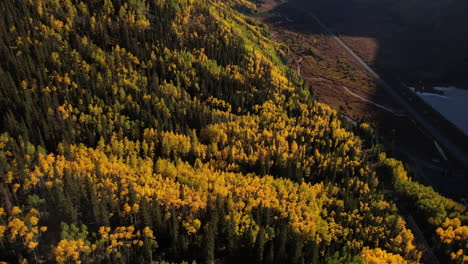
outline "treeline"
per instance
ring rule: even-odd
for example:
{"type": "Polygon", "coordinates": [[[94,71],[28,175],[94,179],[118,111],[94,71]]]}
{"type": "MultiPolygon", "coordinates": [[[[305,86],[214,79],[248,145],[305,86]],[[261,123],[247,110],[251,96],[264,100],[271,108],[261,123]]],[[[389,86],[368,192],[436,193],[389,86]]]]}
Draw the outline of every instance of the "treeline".
{"type": "Polygon", "coordinates": [[[268,39],[269,33],[264,26],[240,13],[253,9],[252,3],[245,1],[106,0],[94,1],[45,0],[39,1],[9,0],[0,2],[0,215],[0,260],[12,263],[146,263],[157,261],[211,263],[215,262],[302,263],[382,262],[403,263],[417,262],[422,254],[415,247],[413,236],[394,203],[386,200],[378,176],[367,160],[361,140],[343,128],[338,114],[327,106],[315,101],[310,91],[293,71],[282,64],[283,47],[268,39]]]}
{"type": "Polygon", "coordinates": [[[402,162],[392,158],[388,158],[386,153],[380,152],[382,148],[376,140],[377,136],[376,132],[366,123],[362,123],[358,129],[363,138],[367,140],[376,160],[376,169],[380,172],[381,178],[391,189],[395,194],[395,198],[403,200],[404,210],[411,213],[418,220],[418,225],[422,228],[425,235],[442,262],[465,263],[468,259],[465,252],[468,239],[468,212],[465,206],[441,195],[435,191],[432,187],[424,185],[413,180],[405,169],[402,162]]]}
{"type": "Polygon", "coordinates": [[[379,157],[382,167],[389,171],[386,173],[391,176],[395,190],[399,195],[407,200],[410,207],[415,210],[417,216],[422,219],[421,223],[423,227],[430,231],[428,236],[434,239],[435,249],[440,251],[441,255],[446,257],[448,261],[452,261],[455,263],[463,263],[468,260],[465,254],[468,238],[468,213],[465,206],[448,199],[435,192],[432,187],[426,186],[411,180],[408,176],[401,162],[391,158],[387,158],[383,152],[379,157]]]}

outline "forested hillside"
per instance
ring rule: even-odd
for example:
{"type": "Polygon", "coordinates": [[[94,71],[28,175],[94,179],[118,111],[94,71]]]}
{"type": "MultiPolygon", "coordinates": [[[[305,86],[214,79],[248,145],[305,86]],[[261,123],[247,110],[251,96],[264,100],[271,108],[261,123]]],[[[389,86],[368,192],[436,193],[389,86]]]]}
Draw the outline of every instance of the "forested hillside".
{"type": "Polygon", "coordinates": [[[429,229],[428,234],[448,261],[462,264],[467,245],[468,233],[466,208],[411,180],[400,163],[385,156],[375,144],[377,136],[365,123],[356,129],[365,141],[344,128],[338,112],[314,100],[313,93],[294,72],[283,64],[282,57],[288,48],[270,40],[268,28],[247,16],[256,6],[244,0],[3,0],[0,4],[0,260],[10,263],[146,263],[157,261],[211,263],[352,263],[417,263],[422,255],[394,199],[404,197],[429,229]]]}

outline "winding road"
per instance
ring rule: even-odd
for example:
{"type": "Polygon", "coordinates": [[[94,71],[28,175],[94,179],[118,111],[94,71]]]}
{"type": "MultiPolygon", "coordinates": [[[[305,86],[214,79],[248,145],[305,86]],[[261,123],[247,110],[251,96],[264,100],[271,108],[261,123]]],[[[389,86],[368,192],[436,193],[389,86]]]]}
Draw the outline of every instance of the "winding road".
{"type": "Polygon", "coordinates": [[[468,156],[466,152],[443,135],[440,130],[435,127],[420,114],[398,93],[384,80],[366,63],[350,48],[339,38],[314,14],[309,12],[309,14],[322,28],[326,34],[327,34],[332,38],[370,74],[385,90],[389,94],[392,96],[395,101],[399,103],[404,110],[424,129],[430,133],[434,139],[440,143],[452,156],[454,158],[461,162],[464,167],[468,169],[468,156]]]}
{"type": "MultiPolygon", "coordinates": [[[[359,95],[353,92],[347,87],[343,85],[339,86],[341,87],[347,92],[354,97],[371,104],[377,107],[387,111],[397,116],[400,116],[393,110],[389,108],[379,104],[366,98],[359,95]]],[[[301,78],[306,80],[308,79],[312,79],[314,78],[309,78],[302,75],[301,70],[301,62],[303,61],[303,57],[300,57],[298,61],[297,62],[297,73],[301,78]]]]}
{"type": "Polygon", "coordinates": [[[362,100],[363,101],[367,102],[375,106],[385,110],[391,113],[396,115],[394,111],[384,106],[374,102],[357,94],[356,94],[350,90],[345,86],[342,86],[343,89],[353,96],[362,100]]]}

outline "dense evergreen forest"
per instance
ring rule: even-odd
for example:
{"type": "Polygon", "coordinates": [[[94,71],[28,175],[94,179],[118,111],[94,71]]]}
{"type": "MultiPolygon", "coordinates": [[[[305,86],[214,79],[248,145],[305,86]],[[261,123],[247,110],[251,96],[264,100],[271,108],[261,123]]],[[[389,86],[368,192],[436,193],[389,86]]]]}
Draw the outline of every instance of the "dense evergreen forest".
{"type": "Polygon", "coordinates": [[[8,263],[182,263],[417,263],[421,256],[400,204],[412,211],[444,263],[462,263],[466,260],[468,235],[468,214],[465,207],[412,180],[399,161],[387,157],[378,143],[376,133],[366,124],[346,129],[338,112],[314,99],[313,92],[282,59],[288,48],[270,40],[269,28],[249,17],[256,5],[244,0],[2,0],[0,7],[0,261],[8,263]]]}

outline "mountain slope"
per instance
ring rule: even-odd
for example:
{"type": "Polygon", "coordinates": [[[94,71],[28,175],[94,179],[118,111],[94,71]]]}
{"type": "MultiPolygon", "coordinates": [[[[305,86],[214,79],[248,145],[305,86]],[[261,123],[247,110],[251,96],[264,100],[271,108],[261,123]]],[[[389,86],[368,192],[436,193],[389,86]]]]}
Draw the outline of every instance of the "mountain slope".
{"type": "MultiPolygon", "coordinates": [[[[386,200],[375,171],[369,165],[360,139],[344,129],[336,112],[313,99],[310,91],[292,70],[283,65],[281,55],[287,48],[271,41],[266,27],[241,13],[253,9],[253,4],[245,1],[104,0],[75,2],[67,0],[21,1],[9,0],[0,2],[0,117],[0,195],[0,261],[12,262],[103,263],[147,263],[153,261],[248,262],[283,263],[362,261],[377,259],[406,263],[418,261],[421,254],[415,247],[412,234],[392,201],[386,200]]],[[[465,210],[460,208],[452,218],[459,216],[465,210]]]]}

